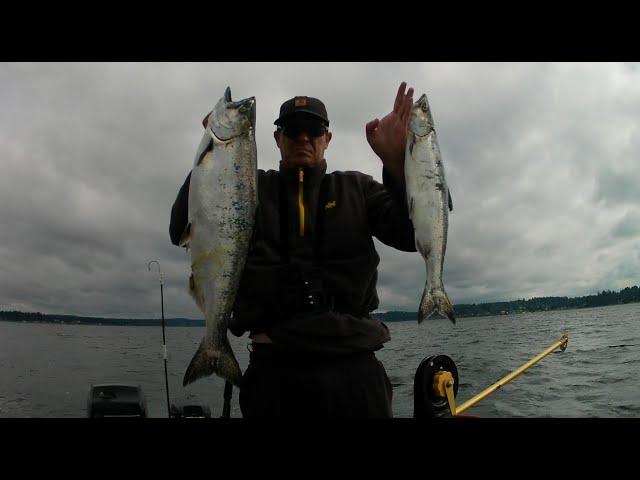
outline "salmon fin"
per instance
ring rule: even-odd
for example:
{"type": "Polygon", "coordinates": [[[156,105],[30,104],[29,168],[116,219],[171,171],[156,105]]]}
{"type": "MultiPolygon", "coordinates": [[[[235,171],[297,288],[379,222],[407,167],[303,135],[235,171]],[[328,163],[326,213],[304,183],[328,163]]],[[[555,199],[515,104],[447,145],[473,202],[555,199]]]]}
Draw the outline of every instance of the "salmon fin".
{"type": "Polygon", "coordinates": [[[182,234],[178,243],[179,246],[184,247],[188,249],[191,238],[191,228],[192,224],[188,223],[185,228],[182,234]]]}
{"type": "Polygon", "coordinates": [[[422,242],[420,240],[417,232],[414,232],[416,249],[420,254],[423,258],[427,258],[431,253],[431,248],[429,245],[422,242]]]}
{"type": "Polygon", "coordinates": [[[189,278],[189,292],[192,297],[195,301],[200,310],[205,314],[204,300],[202,296],[196,287],[195,280],[192,273],[189,278]]]}

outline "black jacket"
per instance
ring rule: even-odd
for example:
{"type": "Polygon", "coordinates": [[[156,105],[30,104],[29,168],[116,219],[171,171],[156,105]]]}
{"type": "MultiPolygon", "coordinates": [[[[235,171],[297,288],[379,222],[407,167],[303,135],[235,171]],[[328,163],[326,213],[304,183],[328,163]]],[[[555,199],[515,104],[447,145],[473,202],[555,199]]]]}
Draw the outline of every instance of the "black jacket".
{"type": "MultiPolygon", "coordinates": [[[[408,216],[404,184],[397,184],[383,168],[383,185],[368,175],[356,171],[326,173],[325,161],[314,169],[287,169],[281,165],[279,170],[259,171],[258,184],[258,206],[255,229],[229,328],[237,337],[247,331],[267,333],[276,343],[311,350],[341,352],[378,349],[390,338],[386,326],[368,315],[379,305],[376,287],[379,258],[372,239],[373,235],[384,243],[403,251],[416,251],[413,226],[408,216]],[[299,189],[303,191],[304,225],[300,226],[299,189]],[[324,215],[318,215],[318,208],[324,208],[324,215]]],[[[187,223],[190,173],[178,194],[171,213],[170,234],[172,243],[176,245],[187,223]]]]}

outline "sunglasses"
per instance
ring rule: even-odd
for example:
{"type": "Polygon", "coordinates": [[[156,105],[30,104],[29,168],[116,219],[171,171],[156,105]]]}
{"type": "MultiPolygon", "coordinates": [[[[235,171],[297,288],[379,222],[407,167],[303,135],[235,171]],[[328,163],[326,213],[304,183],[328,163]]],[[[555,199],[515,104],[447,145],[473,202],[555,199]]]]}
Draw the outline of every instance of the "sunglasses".
{"type": "Polygon", "coordinates": [[[297,122],[289,125],[286,125],[281,128],[282,133],[287,137],[291,139],[296,139],[301,133],[307,133],[310,137],[315,138],[319,137],[323,135],[327,132],[327,127],[321,123],[317,122],[297,122]]]}

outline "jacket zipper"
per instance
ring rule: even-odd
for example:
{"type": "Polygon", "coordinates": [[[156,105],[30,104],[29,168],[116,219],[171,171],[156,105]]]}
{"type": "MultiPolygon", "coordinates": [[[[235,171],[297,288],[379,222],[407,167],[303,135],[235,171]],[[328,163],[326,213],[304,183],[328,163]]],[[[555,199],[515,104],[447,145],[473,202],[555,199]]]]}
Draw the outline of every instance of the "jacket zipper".
{"type": "Polygon", "coordinates": [[[303,169],[299,166],[299,183],[298,196],[299,218],[299,233],[300,237],[304,237],[304,233],[305,213],[303,199],[303,189],[304,173],[303,169]]]}

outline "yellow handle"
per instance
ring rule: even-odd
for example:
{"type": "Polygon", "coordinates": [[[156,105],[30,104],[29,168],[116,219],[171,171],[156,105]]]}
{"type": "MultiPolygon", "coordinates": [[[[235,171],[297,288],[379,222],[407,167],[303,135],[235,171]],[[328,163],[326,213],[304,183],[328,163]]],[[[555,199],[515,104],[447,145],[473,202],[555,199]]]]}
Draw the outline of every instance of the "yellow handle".
{"type": "Polygon", "coordinates": [[[538,355],[517,369],[458,407],[456,407],[453,392],[453,378],[449,379],[444,383],[446,396],[447,396],[450,409],[453,416],[460,414],[503,386],[514,379],[528,369],[548,355],[558,349],[562,351],[566,349],[568,342],[568,334],[564,334],[559,341],[555,343],[538,355]]]}

